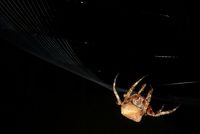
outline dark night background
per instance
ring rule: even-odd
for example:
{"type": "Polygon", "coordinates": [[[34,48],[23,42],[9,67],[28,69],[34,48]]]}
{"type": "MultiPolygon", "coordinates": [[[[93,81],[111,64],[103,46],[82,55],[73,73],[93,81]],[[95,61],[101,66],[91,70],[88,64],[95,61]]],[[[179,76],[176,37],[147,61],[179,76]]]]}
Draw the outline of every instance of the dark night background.
{"type": "Polygon", "coordinates": [[[56,14],[54,20],[54,31],[52,34],[69,39],[70,44],[84,65],[93,72],[106,83],[111,85],[116,74],[119,72],[120,76],[117,83],[119,87],[127,88],[136,80],[144,75],[148,74],[150,82],[155,89],[153,96],[152,105],[156,111],[164,103],[167,110],[181,103],[180,107],[175,113],[157,118],[149,117],[144,117],[140,123],[136,123],[125,118],[120,114],[120,108],[115,104],[116,100],[111,90],[107,89],[67,71],[40,59],[18,48],[7,41],[1,35],[1,51],[0,56],[1,64],[1,77],[0,104],[1,116],[0,120],[4,125],[0,127],[7,133],[14,131],[17,133],[48,133],[52,134],[77,133],[84,133],[88,134],[93,133],[104,133],[123,134],[130,133],[167,134],[171,133],[194,132],[198,131],[198,125],[195,123],[199,121],[200,103],[199,93],[200,83],[166,86],[165,84],[188,81],[199,81],[199,63],[198,35],[195,33],[198,31],[197,14],[195,4],[188,1],[169,1],[165,0],[157,1],[145,1],[93,0],[87,0],[83,1],[77,0],[63,0],[59,1],[51,0],[56,9],[56,14]],[[155,56],[176,56],[169,58],[155,56]]]}

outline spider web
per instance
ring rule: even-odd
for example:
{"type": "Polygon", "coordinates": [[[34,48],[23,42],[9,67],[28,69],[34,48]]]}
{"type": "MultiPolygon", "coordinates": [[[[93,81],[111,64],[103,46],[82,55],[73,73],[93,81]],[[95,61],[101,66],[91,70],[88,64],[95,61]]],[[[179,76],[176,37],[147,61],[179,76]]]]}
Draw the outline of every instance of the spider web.
{"type": "MultiPolygon", "coordinates": [[[[70,72],[83,78],[93,82],[107,89],[112,90],[112,85],[104,82],[94,73],[83,64],[75,53],[68,41],[68,39],[59,36],[55,34],[54,23],[55,12],[56,10],[51,2],[52,1],[42,0],[0,0],[0,32],[2,37],[10,43],[21,49],[38,57],[46,61],[64,69],[70,72]]],[[[175,97],[169,100],[174,101],[182,103],[184,99],[175,97]]],[[[193,82],[183,82],[178,84],[182,84],[197,83],[198,81],[193,82]]],[[[188,102],[192,101],[199,102],[199,99],[189,99],[188,102]]],[[[117,89],[122,92],[127,91],[122,88],[117,89]]],[[[177,85],[177,82],[170,84],[165,85],[177,85]]],[[[162,99],[163,98],[157,98],[162,99]]]]}
{"type": "Polygon", "coordinates": [[[67,39],[59,37],[54,35],[53,24],[52,22],[54,17],[54,13],[53,12],[55,9],[48,0],[34,0],[36,1],[28,0],[12,0],[6,1],[8,0],[2,0],[0,3],[1,35],[3,38],[12,44],[44,60],[62,68],[73,73],[98,84],[112,91],[111,85],[105,83],[101,80],[93,73],[88,69],[82,63],[74,52],[67,39]]]}

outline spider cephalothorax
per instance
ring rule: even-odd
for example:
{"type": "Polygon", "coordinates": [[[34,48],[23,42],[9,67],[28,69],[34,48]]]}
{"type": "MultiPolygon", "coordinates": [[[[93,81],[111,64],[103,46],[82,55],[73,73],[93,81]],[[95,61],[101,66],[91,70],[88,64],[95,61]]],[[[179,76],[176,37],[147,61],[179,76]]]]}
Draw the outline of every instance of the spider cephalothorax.
{"type": "Polygon", "coordinates": [[[165,111],[163,111],[163,107],[165,106],[162,106],[160,110],[156,112],[153,111],[150,105],[151,98],[153,90],[152,86],[149,92],[148,92],[146,97],[141,96],[141,92],[145,89],[146,85],[147,84],[143,84],[140,89],[139,92],[135,93],[133,93],[133,91],[138,84],[138,83],[142,81],[142,80],[145,76],[140,79],[132,85],[126,94],[124,94],[124,98],[123,103],[121,100],[116,90],[116,80],[118,76],[119,75],[117,75],[114,80],[113,87],[113,91],[117,100],[117,104],[121,106],[121,114],[126,117],[136,122],[140,122],[143,116],[143,115],[147,115],[151,116],[156,117],[163,115],[169,114],[177,110],[178,107],[175,108],[171,110],[165,111]]]}

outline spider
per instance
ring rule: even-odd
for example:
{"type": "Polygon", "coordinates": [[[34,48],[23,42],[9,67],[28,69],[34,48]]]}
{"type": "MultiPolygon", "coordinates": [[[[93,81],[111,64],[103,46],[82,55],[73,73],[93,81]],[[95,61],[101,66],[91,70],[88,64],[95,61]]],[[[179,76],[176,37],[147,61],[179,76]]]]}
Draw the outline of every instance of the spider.
{"type": "Polygon", "coordinates": [[[142,85],[140,90],[136,93],[132,93],[135,88],[146,76],[144,76],[136,82],[131,86],[126,94],[124,94],[124,98],[123,103],[121,100],[116,90],[116,80],[118,76],[118,74],[117,74],[114,80],[113,87],[113,91],[115,96],[117,100],[117,105],[120,105],[121,107],[121,114],[129,119],[134,121],[136,122],[140,122],[143,116],[146,115],[154,117],[158,117],[164,115],[170,114],[176,111],[178,107],[178,106],[173,109],[167,111],[163,111],[164,105],[161,108],[161,109],[156,112],[153,111],[150,105],[151,98],[152,96],[153,89],[150,85],[151,89],[148,92],[146,97],[141,96],[141,92],[144,91],[145,87],[146,87],[146,83],[142,85]]]}

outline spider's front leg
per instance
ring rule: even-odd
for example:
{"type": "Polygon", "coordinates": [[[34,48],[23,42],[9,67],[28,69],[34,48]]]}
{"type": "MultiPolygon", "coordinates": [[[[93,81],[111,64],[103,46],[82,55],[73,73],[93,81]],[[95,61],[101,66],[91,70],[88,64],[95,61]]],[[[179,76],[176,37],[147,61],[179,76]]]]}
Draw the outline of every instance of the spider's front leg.
{"type": "Polygon", "coordinates": [[[118,74],[117,74],[114,80],[113,85],[113,91],[115,96],[117,100],[117,105],[121,105],[122,103],[120,98],[117,92],[116,87],[116,80],[118,76],[118,74]]]}
{"type": "MultiPolygon", "coordinates": [[[[141,78],[132,85],[128,91],[127,94],[125,94],[126,97],[130,97],[133,91],[138,84],[146,77],[148,76],[144,76],[141,78]]],[[[139,94],[143,91],[146,86],[146,84],[143,84],[143,85],[139,92],[137,93],[139,94]]]]}
{"type": "Polygon", "coordinates": [[[147,95],[146,99],[148,103],[150,103],[152,96],[153,90],[152,86],[151,88],[147,95]]]}
{"type": "Polygon", "coordinates": [[[178,109],[179,106],[178,106],[173,109],[165,111],[161,111],[163,110],[164,106],[160,107],[162,108],[156,112],[154,112],[150,106],[147,108],[147,115],[155,117],[158,117],[164,115],[170,114],[174,112],[178,109]]]}

